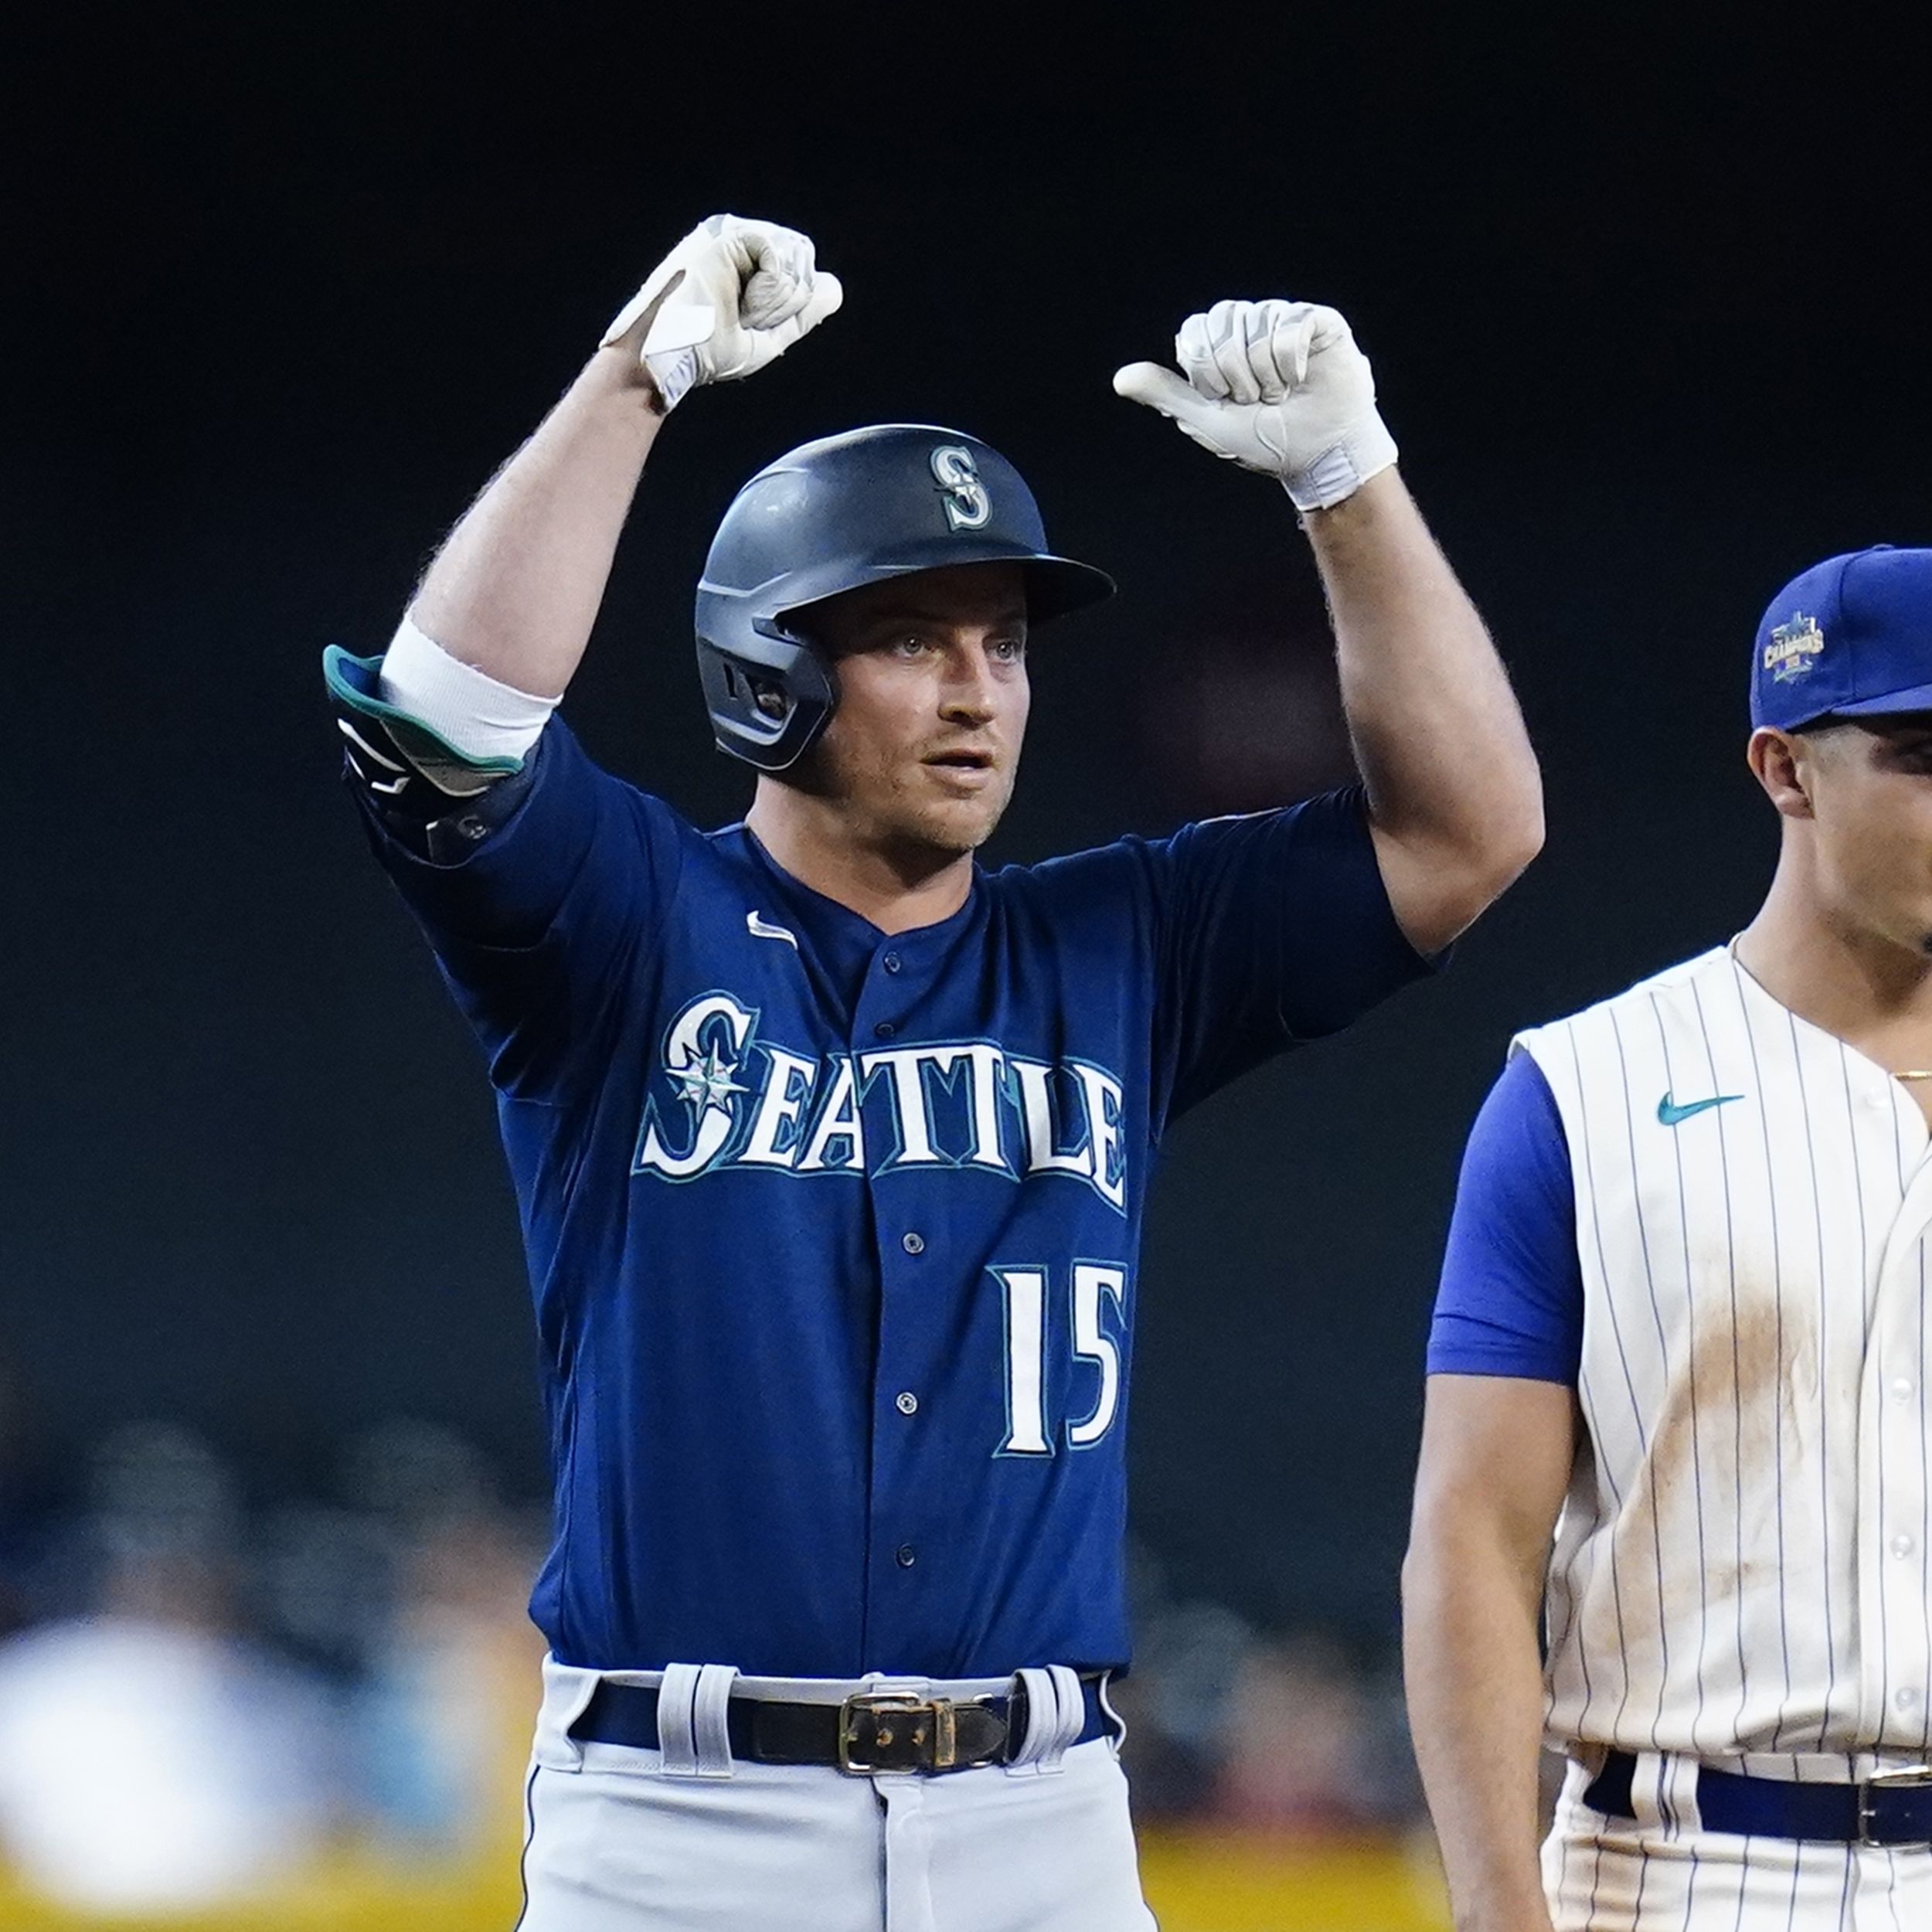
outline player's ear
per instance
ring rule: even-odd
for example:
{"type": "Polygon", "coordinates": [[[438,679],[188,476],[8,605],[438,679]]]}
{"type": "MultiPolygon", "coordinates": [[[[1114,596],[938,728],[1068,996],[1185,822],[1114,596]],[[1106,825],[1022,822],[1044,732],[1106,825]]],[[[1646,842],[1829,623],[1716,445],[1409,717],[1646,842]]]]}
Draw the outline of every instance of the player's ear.
{"type": "Polygon", "coordinates": [[[1747,749],[1747,760],[1753,774],[1779,813],[1787,818],[1809,820],[1815,816],[1811,789],[1816,767],[1816,748],[1801,736],[1764,726],[1753,732],[1747,749]]]}

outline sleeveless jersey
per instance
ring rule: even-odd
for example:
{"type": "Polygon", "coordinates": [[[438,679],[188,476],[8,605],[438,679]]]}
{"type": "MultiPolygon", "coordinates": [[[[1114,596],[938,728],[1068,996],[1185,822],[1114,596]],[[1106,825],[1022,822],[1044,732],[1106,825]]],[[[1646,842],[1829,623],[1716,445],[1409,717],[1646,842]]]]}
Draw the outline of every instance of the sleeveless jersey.
{"type": "Polygon", "coordinates": [[[1932,1197],[1927,1124],[1909,1094],[1883,1068],[1777,1003],[1722,949],[1676,967],[1579,1015],[1520,1036],[1556,1100],[1570,1151],[1584,1299],[1579,1395],[1586,1432],[1556,1538],[1548,1593],[1551,1740],[1733,1757],[1925,1750],[1932,1665],[1932,1450],[1923,1385],[1932,1362],[1925,1252],[1932,1197]]]}

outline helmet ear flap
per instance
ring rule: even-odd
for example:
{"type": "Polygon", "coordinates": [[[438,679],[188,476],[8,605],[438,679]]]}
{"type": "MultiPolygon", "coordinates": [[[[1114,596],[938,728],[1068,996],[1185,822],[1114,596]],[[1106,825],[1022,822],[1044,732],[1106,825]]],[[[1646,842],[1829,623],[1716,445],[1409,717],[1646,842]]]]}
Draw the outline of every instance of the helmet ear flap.
{"type": "Polygon", "coordinates": [[[776,683],[768,679],[753,676],[748,679],[753,706],[761,716],[781,723],[792,709],[791,701],[776,683]]]}
{"type": "Polygon", "coordinates": [[[795,763],[822,730],[836,705],[836,685],[828,671],[810,647],[794,640],[784,640],[789,661],[782,666],[749,661],[700,636],[696,646],[700,676],[717,747],[765,771],[780,772],[795,763]]]}
{"type": "Polygon", "coordinates": [[[720,671],[726,692],[735,703],[747,704],[758,714],[775,723],[782,723],[792,709],[791,702],[775,678],[753,672],[727,656],[721,659],[720,671]]]}

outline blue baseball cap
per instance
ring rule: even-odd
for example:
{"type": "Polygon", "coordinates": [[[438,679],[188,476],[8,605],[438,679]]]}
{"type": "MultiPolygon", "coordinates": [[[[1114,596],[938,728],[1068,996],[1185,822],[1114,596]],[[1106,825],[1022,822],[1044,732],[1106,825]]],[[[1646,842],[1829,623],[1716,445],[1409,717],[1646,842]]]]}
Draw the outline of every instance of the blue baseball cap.
{"type": "Polygon", "coordinates": [[[1757,631],[1753,665],[1750,709],[1753,725],[1794,731],[1829,716],[1851,717],[1932,711],[1932,549],[1881,546],[1828,559],[1801,573],[1781,590],[1766,611],[1757,631]]]}

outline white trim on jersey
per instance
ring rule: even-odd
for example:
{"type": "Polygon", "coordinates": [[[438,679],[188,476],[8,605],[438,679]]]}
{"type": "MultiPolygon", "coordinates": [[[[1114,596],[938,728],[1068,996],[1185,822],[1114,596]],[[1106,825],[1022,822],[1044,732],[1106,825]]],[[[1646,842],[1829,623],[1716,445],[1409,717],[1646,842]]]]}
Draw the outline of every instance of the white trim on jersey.
{"type": "Polygon", "coordinates": [[[1932,1138],[1915,1101],[1886,1070],[1779,1005],[1721,949],[1675,968],[1583,1012],[1519,1036],[1550,1085],[1569,1139],[1585,1302],[1579,1397],[1586,1434],[1556,1536],[1547,1597],[1550,1740],[1745,1760],[1740,1769],[1787,1776],[1829,1774],[1818,1759],[1923,1758],[1932,1682],[1932,1485],[1926,1240],[1932,1216],[1932,1138]]]}

